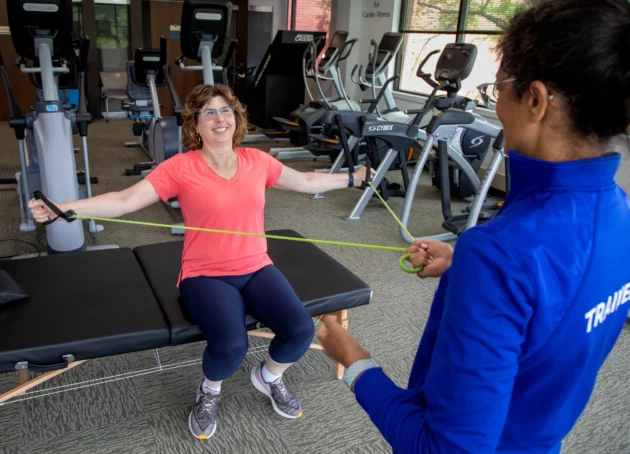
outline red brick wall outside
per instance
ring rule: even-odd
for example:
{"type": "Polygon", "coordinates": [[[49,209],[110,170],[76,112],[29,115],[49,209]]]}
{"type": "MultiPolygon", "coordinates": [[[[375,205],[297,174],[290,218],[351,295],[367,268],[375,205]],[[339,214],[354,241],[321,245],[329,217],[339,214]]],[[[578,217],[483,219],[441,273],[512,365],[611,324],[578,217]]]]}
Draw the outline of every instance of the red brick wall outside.
{"type": "MultiPolygon", "coordinates": [[[[292,13],[293,1],[297,2],[296,9],[296,21],[294,30],[315,31],[322,31],[326,32],[326,43],[330,35],[329,30],[330,25],[332,0],[289,0],[289,8],[287,29],[291,29],[292,19],[292,13]]],[[[322,53],[317,59],[318,63],[321,58],[322,53]]]]}
{"type": "Polygon", "coordinates": [[[291,11],[293,1],[297,1],[296,14],[296,19],[295,30],[320,31],[328,32],[329,30],[331,15],[331,0],[289,0],[289,7],[291,11]]]}

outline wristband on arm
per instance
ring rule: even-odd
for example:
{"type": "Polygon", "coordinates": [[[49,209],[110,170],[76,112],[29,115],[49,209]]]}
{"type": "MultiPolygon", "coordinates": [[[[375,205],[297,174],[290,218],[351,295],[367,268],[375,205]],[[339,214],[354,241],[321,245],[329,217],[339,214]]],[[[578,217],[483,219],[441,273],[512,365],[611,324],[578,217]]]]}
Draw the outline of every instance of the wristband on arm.
{"type": "Polygon", "coordinates": [[[370,359],[362,359],[352,364],[345,372],[344,376],[344,380],[350,389],[354,392],[355,383],[359,375],[369,369],[374,368],[381,368],[374,360],[370,359]]]}

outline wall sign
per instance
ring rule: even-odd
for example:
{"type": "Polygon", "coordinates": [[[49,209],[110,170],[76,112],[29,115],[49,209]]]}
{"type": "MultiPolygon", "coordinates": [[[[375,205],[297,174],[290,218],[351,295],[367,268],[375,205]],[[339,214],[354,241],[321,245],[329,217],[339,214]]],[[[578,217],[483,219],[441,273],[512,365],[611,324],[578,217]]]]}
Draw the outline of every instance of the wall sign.
{"type": "Polygon", "coordinates": [[[392,18],[392,9],[393,3],[392,1],[382,0],[377,1],[373,0],[364,3],[364,9],[362,15],[364,19],[379,18],[392,18]]]}

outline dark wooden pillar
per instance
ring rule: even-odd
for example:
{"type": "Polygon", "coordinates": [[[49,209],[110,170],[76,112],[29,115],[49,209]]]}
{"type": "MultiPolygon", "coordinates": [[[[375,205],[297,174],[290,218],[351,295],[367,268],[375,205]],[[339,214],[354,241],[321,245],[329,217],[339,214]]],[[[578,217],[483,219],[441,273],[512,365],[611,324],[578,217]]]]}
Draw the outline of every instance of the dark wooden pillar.
{"type": "MultiPolygon", "coordinates": [[[[4,27],[0,33],[0,48],[9,80],[22,114],[29,112],[31,107],[36,101],[36,88],[30,83],[28,75],[21,73],[20,69],[14,65],[19,56],[15,50],[11,36],[8,32],[8,24],[7,1],[13,0],[0,0],[0,26],[4,27]]],[[[0,121],[8,121],[10,116],[8,100],[5,93],[4,85],[0,81],[0,121]]],[[[11,147],[16,147],[15,142],[8,142],[11,147]]],[[[6,132],[11,135],[6,137],[14,137],[12,132],[6,132]]]]}
{"type": "Polygon", "coordinates": [[[142,47],[143,47],[143,13],[142,0],[130,0],[130,19],[129,23],[130,37],[130,50],[132,60],[136,49],[142,47]]]}
{"type": "Polygon", "coordinates": [[[94,119],[102,119],[100,76],[100,62],[98,57],[97,40],[97,29],[96,25],[94,0],[83,0],[82,4],[83,14],[83,29],[84,35],[90,39],[90,44],[87,62],[86,83],[86,93],[89,113],[91,113],[94,119]]]}

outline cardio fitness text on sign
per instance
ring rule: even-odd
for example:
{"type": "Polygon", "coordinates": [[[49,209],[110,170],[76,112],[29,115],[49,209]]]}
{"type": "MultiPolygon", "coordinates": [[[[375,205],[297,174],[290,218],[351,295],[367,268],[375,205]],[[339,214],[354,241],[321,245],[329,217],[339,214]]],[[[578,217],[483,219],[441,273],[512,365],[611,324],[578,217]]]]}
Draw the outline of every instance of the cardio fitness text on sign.
{"type": "MultiPolygon", "coordinates": [[[[391,17],[391,12],[385,12],[378,10],[376,11],[363,11],[363,17],[366,18],[372,18],[376,17],[381,18],[386,18],[391,17]]],[[[373,8],[379,8],[380,6],[380,2],[375,1],[373,4],[373,8]]]]}

